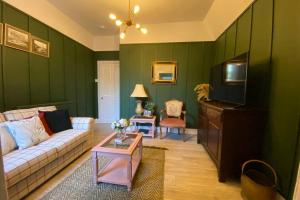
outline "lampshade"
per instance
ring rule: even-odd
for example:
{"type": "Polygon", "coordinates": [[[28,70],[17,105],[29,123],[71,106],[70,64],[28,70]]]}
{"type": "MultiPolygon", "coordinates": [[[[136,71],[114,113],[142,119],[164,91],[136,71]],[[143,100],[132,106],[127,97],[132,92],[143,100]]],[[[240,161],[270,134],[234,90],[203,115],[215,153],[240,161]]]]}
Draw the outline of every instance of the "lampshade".
{"type": "Polygon", "coordinates": [[[144,86],[141,84],[136,84],[134,90],[131,95],[130,97],[148,97],[144,89],[144,86]]]}

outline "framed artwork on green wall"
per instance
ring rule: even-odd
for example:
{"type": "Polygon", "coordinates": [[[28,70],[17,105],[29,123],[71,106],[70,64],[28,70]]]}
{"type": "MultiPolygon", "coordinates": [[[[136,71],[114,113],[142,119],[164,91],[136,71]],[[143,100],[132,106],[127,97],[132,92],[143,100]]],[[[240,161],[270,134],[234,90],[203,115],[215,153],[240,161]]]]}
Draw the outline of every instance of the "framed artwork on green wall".
{"type": "Polygon", "coordinates": [[[35,36],[32,36],[31,39],[31,52],[35,54],[40,55],[45,57],[49,57],[50,53],[49,55],[50,50],[49,47],[50,47],[50,43],[47,41],[41,39],[35,36]]]}
{"type": "Polygon", "coordinates": [[[30,40],[31,34],[21,29],[15,27],[8,24],[5,24],[5,28],[4,45],[6,46],[21,50],[30,52],[30,40]]]}
{"type": "Polygon", "coordinates": [[[3,25],[4,24],[0,23],[0,43],[2,46],[3,42],[3,25]]]}
{"type": "Polygon", "coordinates": [[[176,83],[177,77],[177,62],[171,61],[157,61],[152,63],[152,83],[170,83],[172,84],[176,83]]]}

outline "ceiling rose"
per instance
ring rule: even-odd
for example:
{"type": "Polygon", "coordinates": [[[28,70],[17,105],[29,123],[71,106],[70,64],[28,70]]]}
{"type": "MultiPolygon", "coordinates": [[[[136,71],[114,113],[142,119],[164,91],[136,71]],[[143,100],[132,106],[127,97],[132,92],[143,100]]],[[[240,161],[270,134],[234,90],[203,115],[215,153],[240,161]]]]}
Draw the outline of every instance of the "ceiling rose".
{"type": "Polygon", "coordinates": [[[120,38],[123,39],[126,37],[126,33],[129,27],[133,26],[144,34],[148,34],[148,30],[144,27],[141,26],[141,24],[135,22],[135,17],[140,11],[140,7],[139,5],[135,5],[132,9],[131,6],[131,1],[129,0],[129,4],[128,15],[127,19],[123,20],[117,17],[114,13],[110,13],[109,16],[109,18],[115,22],[116,26],[120,27],[120,38]]]}

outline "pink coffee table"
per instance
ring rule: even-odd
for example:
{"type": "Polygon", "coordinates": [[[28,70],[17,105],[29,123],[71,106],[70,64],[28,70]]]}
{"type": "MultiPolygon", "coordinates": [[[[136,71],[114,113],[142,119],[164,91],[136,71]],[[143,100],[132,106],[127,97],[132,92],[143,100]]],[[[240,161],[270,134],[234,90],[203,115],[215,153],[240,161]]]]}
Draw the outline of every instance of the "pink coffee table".
{"type": "Polygon", "coordinates": [[[123,185],[127,186],[129,192],[132,188],[132,181],[135,175],[142,158],[142,133],[133,133],[127,134],[128,138],[121,144],[115,144],[114,140],[117,136],[117,133],[113,133],[105,139],[91,150],[92,151],[93,171],[93,180],[95,184],[102,182],[123,185]],[[100,170],[98,164],[98,157],[99,155],[112,158],[112,159],[104,168],[100,170]]]}

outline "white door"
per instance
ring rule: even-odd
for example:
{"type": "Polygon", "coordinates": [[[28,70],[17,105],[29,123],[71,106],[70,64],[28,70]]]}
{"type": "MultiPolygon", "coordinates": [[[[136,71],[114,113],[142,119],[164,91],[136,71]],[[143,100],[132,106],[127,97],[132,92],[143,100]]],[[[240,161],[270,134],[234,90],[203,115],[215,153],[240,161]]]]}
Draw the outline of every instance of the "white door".
{"type": "Polygon", "coordinates": [[[120,94],[119,83],[119,61],[98,61],[97,65],[98,81],[97,79],[98,85],[98,122],[101,123],[110,123],[115,120],[119,119],[120,111],[120,97],[119,92],[120,94]]]}

